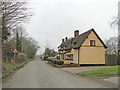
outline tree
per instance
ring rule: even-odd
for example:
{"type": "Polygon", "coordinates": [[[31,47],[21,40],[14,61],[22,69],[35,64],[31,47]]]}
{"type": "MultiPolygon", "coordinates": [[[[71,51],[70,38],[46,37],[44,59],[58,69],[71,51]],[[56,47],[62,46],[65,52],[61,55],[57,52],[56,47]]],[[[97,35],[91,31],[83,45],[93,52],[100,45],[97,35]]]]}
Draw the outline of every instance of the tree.
{"type": "MultiPolygon", "coordinates": [[[[21,1],[17,0],[13,1],[14,0],[1,0],[0,3],[0,19],[2,22],[0,25],[0,26],[2,30],[2,55],[4,59],[6,59],[8,54],[7,53],[9,52],[7,48],[9,47],[8,45],[9,41],[10,41],[15,38],[14,37],[12,34],[12,33],[27,20],[31,17],[29,16],[33,16],[32,15],[29,11],[28,13],[28,8],[26,7],[27,3],[27,1],[25,0],[19,0],[21,1]],[[12,37],[12,38],[9,37],[13,36],[12,37]]],[[[20,52],[21,50],[21,46],[22,45],[18,46],[18,44],[21,44],[21,42],[19,35],[17,35],[17,44],[16,44],[18,49],[19,46],[19,50],[20,52]]],[[[19,33],[19,29],[18,31],[17,29],[18,33],[16,31],[16,35],[17,34],[19,33]]]]}
{"type": "Polygon", "coordinates": [[[118,7],[119,5],[118,10],[118,17],[115,17],[113,21],[111,22],[111,26],[116,25],[114,26],[118,26],[118,42],[117,40],[118,44],[118,48],[117,46],[118,50],[118,55],[117,64],[120,64],[120,12],[119,14],[120,8],[120,1],[119,3],[118,7]]]}
{"type": "Polygon", "coordinates": [[[113,55],[111,54],[117,54],[118,52],[118,37],[111,37],[110,39],[105,41],[105,42],[107,46],[107,54],[113,55]]]}
{"type": "Polygon", "coordinates": [[[22,52],[26,54],[28,58],[34,58],[34,57],[37,52],[37,50],[41,47],[37,44],[39,43],[33,39],[29,37],[25,38],[24,37],[22,41],[22,45],[23,51],[22,52]]]}
{"type": "Polygon", "coordinates": [[[22,45],[21,44],[21,39],[20,41],[18,30],[16,33],[16,49],[19,51],[17,52],[21,52],[22,45]]]}
{"type": "Polygon", "coordinates": [[[54,51],[54,50],[47,47],[45,50],[44,55],[46,57],[52,56],[56,56],[57,54],[58,53],[54,51]]]}
{"type": "Polygon", "coordinates": [[[7,0],[2,0],[1,2],[1,6],[2,10],[1,8],[2,15],[1,20],[2,18],[2,34],[3,38],[2,36],[3,39],[2,40],[3,42],[7,40],[9,35],[10,35],[10,33],[11,31],[16,29],[16,27],[26,21],[27,18],[28,20],[30,15],[31,17],[31,13],[27,11],[28,9],[26,6],[27,2],[24,0],[19,1],[17,0],[15,1],[11,0],[5,1],[7,0]]]}

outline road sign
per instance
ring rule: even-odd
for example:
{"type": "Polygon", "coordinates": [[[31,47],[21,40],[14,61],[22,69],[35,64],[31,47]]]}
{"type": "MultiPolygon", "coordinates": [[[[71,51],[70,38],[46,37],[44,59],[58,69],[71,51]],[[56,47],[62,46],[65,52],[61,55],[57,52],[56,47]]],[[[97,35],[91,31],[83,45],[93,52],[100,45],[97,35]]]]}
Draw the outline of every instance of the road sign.
{"type": "Polygon", "coordinates": [[[13,53],[17,53],[17,50],[16,47],[13,51],[13,53]]]}
{"type": "Polygon", "coordinates": [[[16,47],[13,51],[14,55],[14,59],[15,59],[15,55],[17,52],[17,51],[16,47]]]}

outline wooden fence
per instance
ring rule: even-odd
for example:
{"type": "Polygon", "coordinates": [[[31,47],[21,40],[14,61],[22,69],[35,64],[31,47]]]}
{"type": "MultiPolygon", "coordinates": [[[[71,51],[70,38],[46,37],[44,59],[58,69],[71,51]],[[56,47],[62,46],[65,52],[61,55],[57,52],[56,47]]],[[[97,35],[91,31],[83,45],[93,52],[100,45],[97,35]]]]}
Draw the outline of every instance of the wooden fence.
{"type": "Polygon", "coordinates": [[[106,61],[106,65],[109,66],[114,66],[118,64],[118,56],[114,54],[112,55],[106,55],[108,54],[105,55],[106,61]]]}

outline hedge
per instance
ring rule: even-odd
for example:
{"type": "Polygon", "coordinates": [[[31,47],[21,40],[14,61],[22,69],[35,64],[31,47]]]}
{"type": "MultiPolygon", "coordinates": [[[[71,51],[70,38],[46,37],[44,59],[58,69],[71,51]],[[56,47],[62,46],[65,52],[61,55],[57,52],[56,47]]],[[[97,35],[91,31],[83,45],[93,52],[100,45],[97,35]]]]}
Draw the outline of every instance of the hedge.
{"type": "Polygon", "coordinates": [[[64,63],[64,61],[53,59],[48,59],[49,62],[59,65],[63,65],[64,63]]]}

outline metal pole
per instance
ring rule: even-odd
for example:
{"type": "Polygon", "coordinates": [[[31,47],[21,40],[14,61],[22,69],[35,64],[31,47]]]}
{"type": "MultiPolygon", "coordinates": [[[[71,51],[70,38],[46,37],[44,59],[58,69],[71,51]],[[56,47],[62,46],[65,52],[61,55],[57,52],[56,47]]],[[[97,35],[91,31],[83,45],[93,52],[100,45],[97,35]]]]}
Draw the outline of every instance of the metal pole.
{"type": "Polygon", "coordinates": [[[78,49],[78,65],[79,63],[79,47],[78,49]]]}
{"type": "Polygon", "coordinates": [[[14,61],[15,59],[15,52],[14,54],[14,61]]]}

